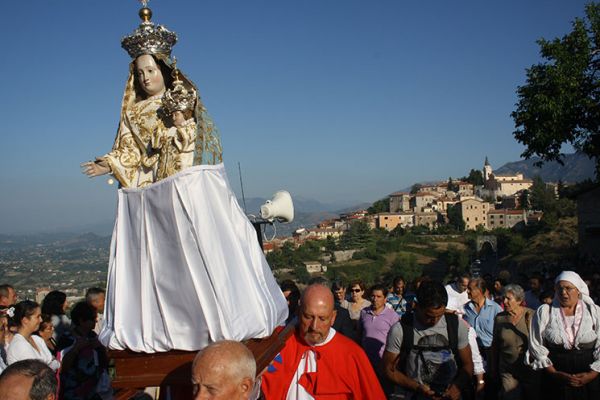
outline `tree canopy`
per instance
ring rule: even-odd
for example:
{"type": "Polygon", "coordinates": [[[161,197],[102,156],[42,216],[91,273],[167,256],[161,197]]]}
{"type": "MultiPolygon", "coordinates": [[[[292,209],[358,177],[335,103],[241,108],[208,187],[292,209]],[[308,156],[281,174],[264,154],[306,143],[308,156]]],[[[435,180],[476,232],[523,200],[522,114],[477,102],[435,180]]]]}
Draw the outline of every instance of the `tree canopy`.
{"type": "Polygon", "coordinates": [[[461,180],[472,184],[476,186],[480,186],[484,184],[484,182],[483,175],[481,170],[473,169],[471,169],[468,176],[461,178],[461,180]]]}
{"type": "Polygon", "coordinates": [[[562,164],[562,146],[567,143],[596,160],[596,177],[600,180],[600,87],[598,77],[600,65],[600,4],[592,3],[586,6],[584,18],[576,18],[572,25],[572,31],[561,38],[556,38],[550,41],[543,39],[538,40],[541,55],[544,61],[532,66],[526,70],[526,83],[517,89],[518,100],[515,111],[511,115],[515,122],[516,129],[513,134],[517,141],[525,145],[526,149],[521,156],[529,158],[537,154],[543,162],[555,160],[562,164]]]}

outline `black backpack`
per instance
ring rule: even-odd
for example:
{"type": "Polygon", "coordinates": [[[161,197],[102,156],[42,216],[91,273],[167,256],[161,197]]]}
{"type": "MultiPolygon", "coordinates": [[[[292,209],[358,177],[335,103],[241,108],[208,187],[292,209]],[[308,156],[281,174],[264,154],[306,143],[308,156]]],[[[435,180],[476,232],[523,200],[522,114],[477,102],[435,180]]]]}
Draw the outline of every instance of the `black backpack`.
{"type": "MultiPolygon", "coordinates": [[[[413,348],[418,347],[414,345],[414,313],[404,314],[401,320],[403,335],[400,353],[397,368],[402,371],[406,371],[406,363],[408,356],[413,348]]],[[[458,316],[455,314],[451,314],[445,313],[444,318],[446,319],[448,340],[449,340],[449,346],[442,349],[446,349],[449,347],[453,354],[458,367],[460,369],[462,363],[458,351],[458,316]]],[[[430,346],[427,350],[431,350],[430,346]]]]}

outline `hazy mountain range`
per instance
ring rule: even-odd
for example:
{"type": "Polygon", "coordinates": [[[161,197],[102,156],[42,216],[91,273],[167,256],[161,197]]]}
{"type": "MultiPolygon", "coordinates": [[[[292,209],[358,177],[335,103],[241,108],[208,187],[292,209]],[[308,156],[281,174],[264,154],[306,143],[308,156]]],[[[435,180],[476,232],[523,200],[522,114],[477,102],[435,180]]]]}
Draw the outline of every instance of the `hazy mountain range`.
{"type": "MultiPolygon", "coordinates": [[[[493,170],[498,174],[512,174],[520,171],[529,179],[539,174],[544,181],[555,182],[561,180],[566,183],[572,183],[594,178],[594,162],[581,153],[565,154],[563,166],[556,162],[544,163],[542,167],[535,167],[534,164],[539,158],[509,162],[493,170]]],[[[334,218],[343,213],[369,207],[371,203],[352,204],[341,202],[327,203],[299,196],[293,198],[295,213],[294,221],[289,224],[283,224],[277,223],[275,227],[277,236],[289,235],[296,229],[301,227],[312,228],[319,222],[329,218],[334,218]]],[[[68,230],[60,230],[29,235],[0,235],[0,249],[6,249],[15,246],[20,247],[34,243],[43,244],[58,244],[71,245],[68,240],[73,240],[72,244],[76,246],[84,244],[86,237],[84,233],[93,232],[103,238],[102,242],[107,245],[106,239],[112,232],[114,221],[110,220],[99,224],[81,226],[68,230]]],[[[259,216],[260,206],[266,202],[267,198],[247,198],[246,200],[238,199],[240,207],[245,210],[247,215],[259,216]]],[[[273,227],[266,227],[266,235],[270,238],[273,234],[273,227]]],[[[89,242],[97,243],[98,237],[88,236],[89,242]]],[[[409,187],[399,191],[410,191],[409,187]]],[[[389,190],[390,193],[398,190],[389,190]]],[[[465,171],[466,176],[469,171],[465,171]]]]}
{"type": "Polygon", "coordinates": [[[564,165],[560,165],[557,161],[543,163],[542,167],[536,167],[534,164],[541,159],[535,157],[530,159],[506,163],[502,166],[494,171],[496,174],[513,174],[521,171],[527,179],[538,175],[546,182],[557,182],[561,180],[565,183],[576,183],[588,179],[594,179],[595,175],[595,162],[582,153],[574,153],[572,154],[566,154],[563,159],[564,165]]]}

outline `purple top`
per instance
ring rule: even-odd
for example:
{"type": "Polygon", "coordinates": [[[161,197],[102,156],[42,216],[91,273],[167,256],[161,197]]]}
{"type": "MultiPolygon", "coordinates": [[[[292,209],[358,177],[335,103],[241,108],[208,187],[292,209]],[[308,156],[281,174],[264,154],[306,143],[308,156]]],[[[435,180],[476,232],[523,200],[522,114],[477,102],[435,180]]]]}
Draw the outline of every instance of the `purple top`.
{"type": "Polygon", "coordinates": [[[383,311],[376,316],[371,308],[366,308],[361,310],[360,319],[360,325],[362,332],[361,344],[369,359],[373,365],[378,365],[382,358],[388,333],[392,326],[400,320],[398,314],[390,308],[384,307],[383,311]]]}

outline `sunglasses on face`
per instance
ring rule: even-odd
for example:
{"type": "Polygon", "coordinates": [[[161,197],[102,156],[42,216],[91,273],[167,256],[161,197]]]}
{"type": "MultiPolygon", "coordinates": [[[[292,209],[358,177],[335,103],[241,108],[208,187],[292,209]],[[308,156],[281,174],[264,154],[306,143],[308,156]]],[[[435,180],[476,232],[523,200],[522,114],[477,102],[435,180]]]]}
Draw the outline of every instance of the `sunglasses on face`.
{"type": "Polygon", "coordinates": [[[363,290],[361,289],[353,288],[355,289],[351,289],[351,292],[356,293],[360,292],[363,290]]]}

